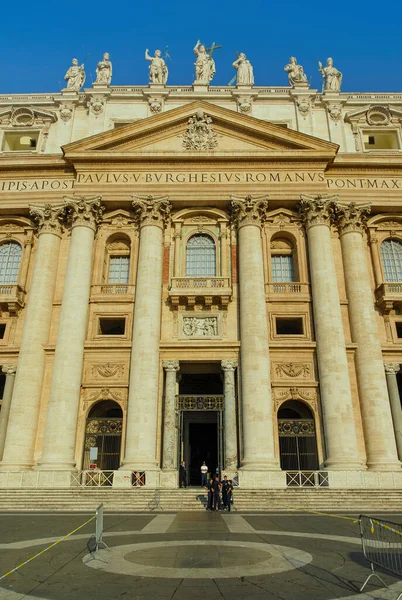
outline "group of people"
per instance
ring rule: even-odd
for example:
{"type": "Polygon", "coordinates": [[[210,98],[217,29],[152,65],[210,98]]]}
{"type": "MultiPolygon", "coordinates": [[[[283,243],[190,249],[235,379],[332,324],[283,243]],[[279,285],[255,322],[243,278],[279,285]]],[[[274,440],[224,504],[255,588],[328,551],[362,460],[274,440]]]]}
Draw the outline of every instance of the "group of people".
{"type": "Polygon", "coordinates": [[[206,510],[216,511],[227,510],[227,512],[231,513],[231,506],[233,502],[233,482],[225,475],[222,481],[220,480],[218,475],[213,479],[211,477],[206,487],[208,491],[208,501],[206,510]]]}

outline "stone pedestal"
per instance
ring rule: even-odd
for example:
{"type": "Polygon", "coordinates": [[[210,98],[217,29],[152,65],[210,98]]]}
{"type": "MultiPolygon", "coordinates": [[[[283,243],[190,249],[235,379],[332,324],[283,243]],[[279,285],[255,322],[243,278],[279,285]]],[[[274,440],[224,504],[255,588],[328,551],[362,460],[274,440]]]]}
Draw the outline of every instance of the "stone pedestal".
{"type": "Polygon", "coordinates": [[[317,358],[319,374],[321,401],[325,433],[327,456],[325,463],[327,469],[346,470],[357,470],[364,469],[365,465],[358,452],[356,429],[351,391],[345,342],[335,268],[332,251],[330,231],[330,223],[333,212],[333,204],[337,197],[313,197],[302,196],[300,209],[307,231],[313,305],[314,324],[317,343],[317,358]]]}
{"type": "Polygon", "coordinates": [[[48,343],[52,316],[52,310],[62,229],[61,222],[64,215],[64,205],[31,205],[30,212],[38,224],[38,240],[31,284],[28,294],[28,298],[18,361],[18,365],[3,454],[3,459],[0,468],[4,470],[27,469],[34,465],[34,454],[45,364],[44,346],[48,343]]]}
{"type": "Polygon", "coordinates": [[[274,449],[273,418],[270,376],[270,365],[263,265],[261,234],[261,224],[268,210],[268,203],[264,197],[249,197],[245,199],[233,198],[231,204],[234,218],[238,225],[239,251],[239,282],[241,357],[240,367],[241,371],[241,393],[243,444],[243,456],[240,462],[242,469],[257,472],[279,468],[274,449]]]}
{"type": "Polygon", "coordinates": [[[12,397],[16,371],[16,365],[2,365],[2,372],[6,374],[6,378],[1,407],[0,416],[0,461],[2,458],[7,430],[7,429],[12,397]]]}
{"type": "Polygon", "coordinates": [[[126,445],[125,456],[121,470],[145,471],[147,487],[152,478],[151,472],[159,469],[156,444],[159,396],[160,359],[159,354],[162,290],[163,242],[163,230],[170,213],[171,206],[166,197],[154,199],[148,196],[134,199],[133,206],[137,220],[141,226],[134,311],[128,405],[126,445]]]}
{"type": "Polygon", "coordinates": [[[176,487],[177,485],[177,455],[178,457],[177,446],[176,407],[175,406],[176,401],[177,373],[180,367],[178,360],[166,360],[162,362],[165,373],[164,415],[163,436],[163,445],[162,468],[164,470],[176,472],[176,487]]]}
{"type": "Polygon", "coordinates": [[[39,462],[39,468],[59,471],[72,469],[75,465],[74,457],[77,421],[82,375],[84,345],[86,333],[91,280],[93,247],[95,231],[103,212],[99,196],[66,199],[66,205],[72,225],[70,248],[61,309],[49,397],[47,418],[43,446],[43,452],[39,462]]]}
{"type": "Polygon", "coordinates": [[[355,361],[368,467],[376,471],[385,470],[398,470],[401,466],[399,461],[394,437],[390,435],[393,425],[383,363],[382,351],[374,308],[374,299],[370,283],[363,241],[363,232],[370,209],[369,203],[359,205],[337,202],[335,209],[337,222],[340,235],[352,339],[357,345],[355,361]]]}
{"type": "Polygon", "coordinates": [[[238,365],[237,361],[233,360],[222,360],[221,365],[224,375],[224,454],[225,462],[224,466],[225,474],[232,477],[238,466],[237,437],[236,403],[235,386],[235,371],[238,365]]]}
{"type": "Polygon", "coordinates": [[[396,374],[400,369],[400,365],[397,363],[384,364],[389,397],[389,400],[392,414],[393,424],[395,434],[395,438],[399,459],[402,460],[402,416],[401,401],[398,387],[396,374]]]}

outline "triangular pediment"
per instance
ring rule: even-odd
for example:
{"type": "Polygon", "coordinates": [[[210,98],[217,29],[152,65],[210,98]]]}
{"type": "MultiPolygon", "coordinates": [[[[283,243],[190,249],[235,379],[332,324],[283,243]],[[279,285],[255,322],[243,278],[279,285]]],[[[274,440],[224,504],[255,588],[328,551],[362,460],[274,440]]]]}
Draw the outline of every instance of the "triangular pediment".
{"type": "Polygon", "coordinates": [[[74,160],[97,159],[123,160],[129,157],[182,157],[224,157],[261,155],[302,154],[325,158],[333,158],[338,150],[338,145],[323,140],[202,101],[198,101],[167,111],[161,114],[140,120],[128,125],[68,144],[63,149],[66,159],[74,160]],[[198,125],[201,138],[206,140],[205,145],[192,145],[191,136],[198,125]]]}

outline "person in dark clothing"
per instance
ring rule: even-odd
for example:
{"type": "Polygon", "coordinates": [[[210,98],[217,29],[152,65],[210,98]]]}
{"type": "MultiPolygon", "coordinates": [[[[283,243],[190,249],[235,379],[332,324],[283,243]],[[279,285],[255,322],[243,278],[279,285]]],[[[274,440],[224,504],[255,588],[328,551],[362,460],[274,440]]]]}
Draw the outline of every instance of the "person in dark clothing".
{"type": "Polygon", "coordinates": [[[226,499],[226,504],[227,510],[230,514],[231,510],[231,505],[233,501],[233,484],[232,480],[228,480],[227,492],[226,499]]]}
{"type": "Polygon", "coordinates": [[[229,483],[226,475],[225,474],[224,478],[221,483],[222,497],[223,509],[226,509],[227,507],[227,495],[228,483],[229,483]]]}
{"type": "Polygon", "coordinates": [[[219,478],[219,476],[216,476],[214,481],[213,482],[212,487],[213,485],[213,509],[211,510],[221,510],[221,506],[220,493],[221,486],[219,478]]]}
{"type": "Polygon", "coordinates": [[[185,463],[185,461],[182,461],[180,465],[179,472],[179,487],[182,488],[182,487],[186,488],[187,486],[187,471],[185,463]]]}
{"type": "Polygon", "coordinates": [[[213,502],[214,489],[213,488],[213,480],[211,477],[210,479],[206,487],[206,488],[208,491],[208,500],[206,510],[212,510],[213,502]]]}

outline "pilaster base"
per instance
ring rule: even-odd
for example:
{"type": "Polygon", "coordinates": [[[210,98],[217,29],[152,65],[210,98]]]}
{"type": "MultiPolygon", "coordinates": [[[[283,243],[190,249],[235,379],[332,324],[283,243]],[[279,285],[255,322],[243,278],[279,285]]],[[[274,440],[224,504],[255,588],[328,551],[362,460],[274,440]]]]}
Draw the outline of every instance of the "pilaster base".
{"type": "Polygon", "coordinates": [[[402,489],[402,471],[355,471],[332,471],[328,470],[328,483],[330,489],[402,489]]]}
{"type": "Polygon", "coordinates": [[[0,471],[0,488],[68,488],[78,486],[81,484],[79,472],[74,470],[68,471],[53,471],[49,470],[43,471],[35,470],[29,470],[25,471],[0,471]]]}
{"type": "Polygon", "coordinates": [[[278,470],[276,471],[260,471],[244,470],[240,469],[238,472],[239,480],[239,487],[243,488],[254,489],[270,488],[271,489],[286,488],[286,472],[278,470]]]}
{"type": "MultiPolygon", "coordinates": [[[[133,475],[134,471],[125,469],[122,467],[118,471],[114,471],[113,482],[113,488],[121,488],[136,487],[133,483],[133,475]]],[[[137,470],[136,472],[139,474],[145,473],[145,484],[143,482],[137,487],[156,488],[161,487],[161,472],[158,470],[137,470]]]]}
{"type": "Polygon", "coordinates": [[[178,488],[178,470],[162,470],[160,473],[160,487],[167,489],[174,489],[178,488]]]}

